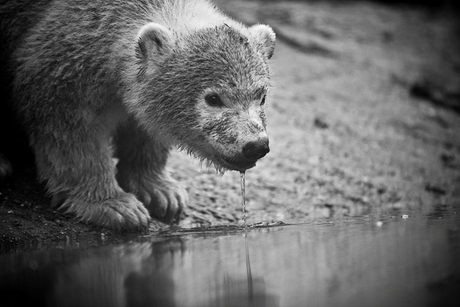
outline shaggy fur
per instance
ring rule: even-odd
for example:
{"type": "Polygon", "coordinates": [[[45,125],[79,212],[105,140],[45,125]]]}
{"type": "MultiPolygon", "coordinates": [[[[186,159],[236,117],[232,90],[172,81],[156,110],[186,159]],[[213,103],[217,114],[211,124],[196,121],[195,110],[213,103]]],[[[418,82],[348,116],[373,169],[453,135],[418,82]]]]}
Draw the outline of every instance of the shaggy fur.
{"type": "MultiPolygon", "coordinates": [[[[147,227],[151,215],[166,222],[178,219],[188,200],[186,192],[168,175],[166,164],[170,147],[177,146],[214,165],[219,170],[230,169],[243,172],[268,152],[268,140],[265,130],[264,102],[269,86],[268,59],[273,55],[275,35],[268,26],[258,25],[248,28],[222,14],[206,0],[56,0],[45,1],[22,36],[14,38],[9,64],[13,69],[13,90],[14,108],[26,130],[33,150],[40,179],[46,182],[54,204],[86,221],[114,229],[138,230],[147,227]],[[208,95],[219,95],[221,105],[209,105],[208,95]]],[[[11,2],[28,2],[15,0],[0,6],[2,16],[12,7],[11,2]]],[[[6,25],[17,27],[13,21],[6,25]]]]}

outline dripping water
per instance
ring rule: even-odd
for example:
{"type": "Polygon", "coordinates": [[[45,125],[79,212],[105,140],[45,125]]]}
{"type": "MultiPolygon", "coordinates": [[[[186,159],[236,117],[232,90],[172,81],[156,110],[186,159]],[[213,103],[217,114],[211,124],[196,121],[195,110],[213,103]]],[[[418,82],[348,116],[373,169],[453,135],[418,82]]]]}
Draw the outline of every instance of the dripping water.
{"type": "Polygon", "coordinates": [[[245,193],[245,172],[241,172],[240,175],[240,180],[242,196],[242,207],[243,219],[243,223],[245,228],[247,227],[246,222],[246,210],[245,193]]]}
{"type": "Polygon", "coordinates": [[[249,251],[247,234],[246,213],[245,190],[245,172],[241,172],[240,175],[240,179],[242,198],[242,209],[243,217],[244,231],[245,247],[246,263],[246,267],[248,286],[248,298],[251,303],[251,307],[253,304],[254,299],[253,288],[253,283],[252,272],[251,268],[249,251]]]}

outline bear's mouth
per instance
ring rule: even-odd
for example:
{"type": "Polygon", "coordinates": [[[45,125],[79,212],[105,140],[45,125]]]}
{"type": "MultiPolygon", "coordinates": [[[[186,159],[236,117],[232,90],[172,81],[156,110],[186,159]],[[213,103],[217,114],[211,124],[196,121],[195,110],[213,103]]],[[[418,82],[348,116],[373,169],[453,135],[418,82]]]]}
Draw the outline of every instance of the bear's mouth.
{"type": "Polygon", "coordinates": [[[247,159],[241,155],[231,156],[225,155],[212,148],[200,148],[200,151],[193,151],[189,150],[189,153],[193,153],[203,161],[207,161],[207,166],[214,165],[217,170],[222,172],[226,170],[232,170],[242,172],[254,167],[259,159],[247,159]]]}
{"type": "Polygon", "coordinates": [[[231,158],[223,157],[220,164],[224,167],[230,170],[234,170],[236,171],[243,172],[255,166],[258,160],[252,160],[236,158],[231,158]]]}

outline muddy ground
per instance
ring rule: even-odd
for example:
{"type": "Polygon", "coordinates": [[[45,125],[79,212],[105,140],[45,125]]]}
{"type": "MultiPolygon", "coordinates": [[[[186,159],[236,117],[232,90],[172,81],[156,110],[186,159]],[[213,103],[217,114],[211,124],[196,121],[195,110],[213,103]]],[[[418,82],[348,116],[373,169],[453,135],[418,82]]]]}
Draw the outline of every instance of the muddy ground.
{"type": "MultiPolygon", "coordinates": [[[[460,60],[458,16],[448,9],[434,10],[422,7],[398,5],[390,6],[369,2],[334,2],[230,1],[218,0],[217,4],[230,15],[248,24],[265,23],[273,26],[278,38],[273,64],[273,86],[268,103],[268,129],[272,152],[246,173],[247,223],[268,221],[301,222],[319,219],[384,214],[402,214],[417,210],[427,214],[446,207],[460,205],[460,60]]],[[[50,244],[59,241],[63,244],[96,244],[120,239],[120,235],[79,222],[75,218],[53,211],[41,185],[37,184],[32,171],[15,173],[12,179],[0,184],[0,250],[50,244]]],[[[207,169],[183,153],[173,153],[170,162],[173,173],[189,190],[192,202],[180,226],[236,225],[242,223],[240,180],[239,173],[228,172],[221,176],[212,169],[207,169]]],[[[149,231],[155,235],[170,226],[153,221],[149,231]]]]}

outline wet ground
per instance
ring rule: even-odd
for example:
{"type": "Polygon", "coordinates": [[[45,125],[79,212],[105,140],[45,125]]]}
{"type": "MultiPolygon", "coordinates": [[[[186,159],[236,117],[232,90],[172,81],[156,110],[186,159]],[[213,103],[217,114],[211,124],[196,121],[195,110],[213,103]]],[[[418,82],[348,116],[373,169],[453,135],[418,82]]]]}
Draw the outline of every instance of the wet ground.
{"type": "Polygon", "coordinates": [[[33,171],[16,172],[11,180],[0,183],[0,290],[5,303],[35,298],[38,305],[70,305],[86,299],[112,306],[137,306],[162,299],[162,306],[183,306],[184,300],[194,306],[230,306],[236,300],[243,305],[305,306],[304,301],[319,306],[421,306],[436,306],[459,301],[452,290],[460,288],[458,263],[460,242],[458,211],[460,204],[460,34],[459,19],[452,11],[400,5],[390,6],[369,2],[336,1],[288,2],[225,1],[217,0],[217,4],[230,15],[249,24],[259,22],[269,24],[276,30],[278,40],[273,62],[273,87],[268,102],[268,128],[271,152],[246,174],[247,222],[260,225],[300,224],[252,229],[246,233],[237,227],[242,224],[240,174],[229,172],[221,176],[182,153],[173,153],[170,162],[173,173],[188,189],[192,202],[179,226],[186,229],[199,227],[192,233],[170,230],[168,225],[152,222],[149,235],[122,235],[93,227],[51,210],[42,186],[35,183],[33,171]]]}

